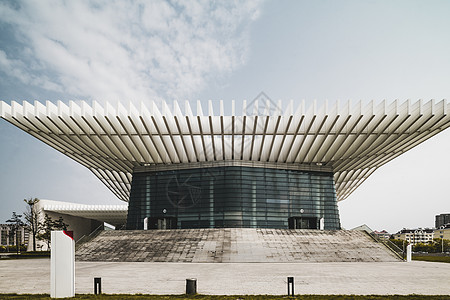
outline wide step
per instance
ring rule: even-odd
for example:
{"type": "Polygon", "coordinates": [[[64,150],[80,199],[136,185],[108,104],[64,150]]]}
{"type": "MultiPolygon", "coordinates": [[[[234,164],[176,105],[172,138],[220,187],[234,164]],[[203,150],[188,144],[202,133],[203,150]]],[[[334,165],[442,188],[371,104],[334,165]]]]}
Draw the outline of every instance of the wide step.
{"type": "Polygon", "coordinates": [[[332,231],[276,229],[262,229],[232,228],[230,229],[189,229],[167,230],[104,231],[91,241],[81,246],[76,253],[76,261],[110,261],[133,262],[196,262],[200,263],[225,262],[351,262],[398,261],[397,257],[382,244],[376,242],[363,232],[342,230],[332,231]]]}

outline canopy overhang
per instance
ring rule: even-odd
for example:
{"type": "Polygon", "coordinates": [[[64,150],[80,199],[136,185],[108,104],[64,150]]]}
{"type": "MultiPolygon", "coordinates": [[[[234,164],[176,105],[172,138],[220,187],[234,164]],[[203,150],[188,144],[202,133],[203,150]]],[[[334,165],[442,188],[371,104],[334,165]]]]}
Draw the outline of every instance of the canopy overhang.
{"type": "Polygon", "coordinates": [[[96,102],[89,105],[85,102],[54,103],[47,101],[45,105],[37,101],[32,104],[25,101],[21,104],[13,101],[10,105],[0,100],[0,116],[4,119],[88,168],[121,200],[128,201],[133,171],[146,166],[224,161],[262,162],[311,166],[322,166],[333,171],[338,202],[344,200],[378,168],[450,126],[449,105],[446,101],[407,101],[368,103],[336,102],[331,105],[327,103],[318,108],[315,102],[306,108],[304,100],[295,106],[293,100],[283,109],[280,101],[275,104],[269,101],[259,104],[257,100],[248,105],[244,102],[242,112],[236,115],[234,101],[232,103],[231,114],[224,114],[223,102],[219,101],[219,113],[214,114],[212,101],[208,102],[208,114],[203,113],[203,106],[198,101],[195,114],[188,101],[184,105],[184,114],[176,100],[171,107],[165,101],[158,105],[152,100],[147,107],[143,102],[137,107],[130,102],[126,107],[120,103],[114,107],[108,103],[103,106],[96,102]]]}

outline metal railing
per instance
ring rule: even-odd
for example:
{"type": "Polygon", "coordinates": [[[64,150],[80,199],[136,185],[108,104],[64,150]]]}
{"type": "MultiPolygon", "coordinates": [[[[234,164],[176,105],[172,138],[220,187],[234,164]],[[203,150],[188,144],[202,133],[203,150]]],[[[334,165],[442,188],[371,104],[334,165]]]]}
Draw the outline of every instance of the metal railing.
{"type": "Polygon", "coordinates": [[[79,239],[75,242],[75,250],[79,249],[80,246],[90,241],[100,234],[103,230],[104,232],[104,224],[102,224],[93,231],[88,235],[84,235],[79,239]]]}
{"type": "Polygon", "coordinates": [[[117,226],[115,230],[126,230],[126,224],[124,224],[118,228],[117,229],[117,226]]]}
{"type": "Polygon", "coordinates": [[[399,257],[400,259],[405,260],[406,256],[406,254],[405,250],[398,247],[398,246],[388,239],[381,239],[379,236],[372,232],[370,233],[366,231],[366,233],[370,236],[377,242],[384,244],[388,249],[399,257]]]}

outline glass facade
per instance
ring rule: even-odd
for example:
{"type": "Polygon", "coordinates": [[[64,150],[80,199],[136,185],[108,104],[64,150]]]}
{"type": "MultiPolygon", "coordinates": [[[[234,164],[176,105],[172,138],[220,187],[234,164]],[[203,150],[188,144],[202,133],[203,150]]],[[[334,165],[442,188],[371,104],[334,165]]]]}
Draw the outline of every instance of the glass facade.
{"type": "Polygon", "coordinates": [[[135,172],[133,176],[127,221],[127,229],[144,229],[144,219],[148,218],[148,229],[189,228],[313,228],[331,230],[340,229],[340,224],[332,173],[242,166],[222,166],[213,167],[143,172],[135,172]]]}

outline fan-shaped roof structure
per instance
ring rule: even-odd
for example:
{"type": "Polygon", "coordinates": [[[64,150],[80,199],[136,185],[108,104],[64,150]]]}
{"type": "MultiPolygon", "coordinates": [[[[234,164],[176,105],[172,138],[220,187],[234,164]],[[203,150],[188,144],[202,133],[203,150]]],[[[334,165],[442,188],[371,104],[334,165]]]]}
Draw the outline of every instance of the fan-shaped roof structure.
{"type": "Polygon", "coordinates": [[[338,202],[346,198],[379,167],[450,126],[450,107],[446,100],[438,101],[401,101],[373,103],[351,102],[328,104],[318,107],[315,102],[306,108],[304,101],[296,104],[291,100],[283,110],[280,102],[275,104],[268,100],[262,103],[256,100],[249,104],[244,101],[241,113],[236,113],[233,100],[230,114],[224,114],[223,101],[219,103],[219,111],[215,113],[212,101],[208,103],[207,114],[199,101],[195,113],[189,102],[185,103],[183,112],[176,100],[170,107],[166,102],[143,104],[137,107],[131,103],[114,105],[107,103],[103,106],[96,102],[89,106],[86,102],[52,103],[7,102],[0,101],[0,116],[6,120],[88,168],[121,200],[128,201],[133,168],[152,165],[226,161],[267,162],[274,163],[325,166],[333,170],[338,202]]]}

